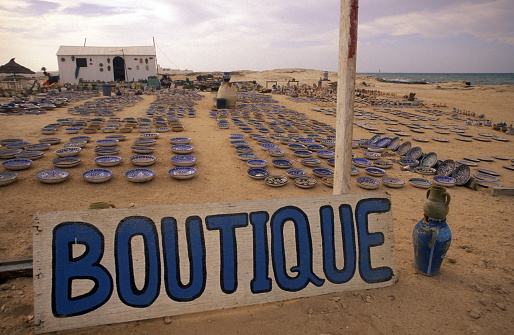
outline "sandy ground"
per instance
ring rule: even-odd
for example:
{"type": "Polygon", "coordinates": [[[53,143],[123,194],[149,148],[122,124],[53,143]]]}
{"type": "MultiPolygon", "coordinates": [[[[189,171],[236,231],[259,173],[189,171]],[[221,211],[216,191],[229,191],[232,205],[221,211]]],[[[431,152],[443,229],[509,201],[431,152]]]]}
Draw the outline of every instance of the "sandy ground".
{"type": "MultiPolygon", "coordinates": [[[[452,187],[448,191],[452,196],[448,221],[453,233],[453,241],[439,274],[433,278],[417,274],[413,267],[412,228],[421,217],[426,191],[408,185],[401,189],[389,189],[381,185],[379,190],[390,192],[392,199],[398,281],[392,286],[380,289],[346,292],[275,303],[148,320],[59,332],[61,334],[237,334],[511,334],[514,327],[512,295],[514,291],[513,223],[514,209],[512,196],[492,196],[486,187],[476,191],[463,187],[452,187]]],[[[154,180],[144,184],[133,184],[124,179],[123,173],[133,166],[127,161],[132,154],[129,148],[140,133],[128,133],[126,141],[120,144],[124,164],[112,168],[115,177],[106,184],[89,184],[81,178],[82,172],[94,167],[94,143],[89,143],[81,153],[82,164],[70,170],[71,179],[56,185],[41,184],[34,176],[37,171],[52,167],[51,160],[56,157],[54,151],[71,137],[62,131],[50,137],[62,137],[62,143],[54,146],[28,170],[19,171],[19,181],[1,188],[0,221],[0,259],[32,255],[32,217],[38,212],[88,209],[89,203],[101,201],[112,203],[118,208],[137,206],[332,195],[332,189],[320,183],[314,189],[300,189],[291,184],[278,188],[267,187],[263,182],[250,179],[246,174],[246,164],[238,159],[228,140],[229,133],[240,133],[233,125],[227,130],[219,129],[208,113],[213,105],[214,94],[206,92],[196,107],[197,118],[182,118],[185,130],[180,133],[164,133],[155,146],[158,162],[151,168],[157,173],[154,180]],[[192,180],[172,181],[166,172],[172,167],[168,137],[185,136],[192,138],[199,172],[192,180]]],[[[413,92],[427,104],[447,105],[440,110],[449,111],[453,107],[487,115],[496,121],[513,119],[514,86],[466,86],[458,84],[432,85],[410,85],[381,83],[366,77],[358,77],[357,87],[404,95],[413,92]]],[[[33,291],[32,278],[17,278],[2,283],[0,291],[0,334],[33,334],[33,291]]],[[[448,143],[435,142],[419,143],[424,152],[435,151],[440,159],[455,159],[502,156],[514,159],[513,136],[496,133],[500,136],[510,138],[511,142],[462,142],[454,140],[455,134],[444,135],[452,140],[448,143]]],[[[58,119],[70,116],[65,108],[52,110],[45,115],[0,116],[0,138],[20,137],[32,143],[43,137],[39,128],[58,119]]],[[[323,73],[319,71],[294,69],[244,73],[233,80],[278,80],[284,85],[291,77],[308,84],[316,82],[323,73]]],[[[288,100],[283,95],[273,95],[279,103],[319,121],[334,125],[336,117],[312,111],[320,105],[288,100]]],[[[492,162],[480,161],[478,167],[500,172],[500,182],[506,187],[514,187],[514,172],[501,167],[511,161],[496,159],[492,162]]],[[[117,113],[119,117],[143,117],[155,96],[145,95],[142,102],[117,113]]],[[[402,170],[396,163],[386,175],[406,179],[420,175],[402,170]]],[[[491,133],[491,128],[471,126],[466,132],[475,136],[482,132],[491,133]]],[[[354,138],[370,138],[373,134],[354,126],[354,138]]],[[[370,192],[359,188],[352,176],[352,192],[370,192]]],[[[422,138],[444,137],[428,130],[422,138]]],[[[301,168],[299,161],[288,150],[286,158],[292,159],[301,168]]],[[[99,133],[93,135],[92,141],[102,138],[107,134],[99,133]]],[[[443,124],[453,122],[442,117],[437,123],[443,124]]],[[[380,121],[376,127],[385,131],[386,125],[380,121]]],[[[353,149],[361,157],[364,149],[353,149]]],[[[398,125],[404,132],[409,128],[398,125]]],[[[272,173],[281,171],[271,167],[272,173]]]]}

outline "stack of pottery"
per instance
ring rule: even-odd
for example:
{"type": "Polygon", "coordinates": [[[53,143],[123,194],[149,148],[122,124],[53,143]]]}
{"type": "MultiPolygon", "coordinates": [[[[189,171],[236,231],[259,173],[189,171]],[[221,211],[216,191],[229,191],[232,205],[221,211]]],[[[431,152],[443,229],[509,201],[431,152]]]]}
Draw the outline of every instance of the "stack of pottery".
{"type": "Polygon", "coordinates": [[[434,275],[438,273],[443,260],[450,246],[452,237],[451,231],[446,221],[446,217],[449,212],[449,204],[452,197],[446,192],[446,188],[439,186],[432,186],[427,192],[427,199],[423,207],[424,213],[424,218],[419,221],[414,228],[413,233],[414,259],[414,263],[416,270],[423,274],[430,276],[434,275]]]}

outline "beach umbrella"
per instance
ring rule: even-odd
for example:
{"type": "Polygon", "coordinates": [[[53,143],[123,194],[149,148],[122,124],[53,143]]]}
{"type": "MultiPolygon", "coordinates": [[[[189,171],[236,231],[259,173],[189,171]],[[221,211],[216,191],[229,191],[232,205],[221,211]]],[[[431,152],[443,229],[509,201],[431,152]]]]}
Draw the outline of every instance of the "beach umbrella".
{"type": "Polygon", "coordinates": [[[15,62],[15,58],[12,58],[9,62],[1,66],[0,67],[0,73],[5,73],[12,74],[14,75],[14,79],[16,82],[16,74],[35,74],[35,72],[15,62]]]}

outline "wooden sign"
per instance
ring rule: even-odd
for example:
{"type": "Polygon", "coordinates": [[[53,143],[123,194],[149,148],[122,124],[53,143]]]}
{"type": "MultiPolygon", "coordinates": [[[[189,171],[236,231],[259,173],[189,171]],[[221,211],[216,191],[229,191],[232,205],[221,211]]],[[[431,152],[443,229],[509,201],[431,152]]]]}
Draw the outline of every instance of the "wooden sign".
{"type": "Polygon", "coordinates": [[[270,302],[351,290],[384,287],[394,283],[396,274],[390,196],[382,193],[314,197],[132,208],[40,213],[34,218],[34,267],[35,321],[38,333],[167,316],[270,302]]]}

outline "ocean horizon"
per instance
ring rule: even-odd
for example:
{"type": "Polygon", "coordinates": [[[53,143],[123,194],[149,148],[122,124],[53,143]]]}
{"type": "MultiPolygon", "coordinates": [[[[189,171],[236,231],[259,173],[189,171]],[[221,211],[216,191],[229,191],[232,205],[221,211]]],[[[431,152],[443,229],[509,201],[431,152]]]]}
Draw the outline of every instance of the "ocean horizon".
{"type": "Polygon", "coordinates": [[[471,85],[514,85],[514,73],[381,73],[383,72],[375,73],[370,73],[358,72],[359,75],[369,75],[378,78],[384,81],[398,83],[406,83],[427,84],[453,82],[463,81],[467,82],[471,85]]]}

